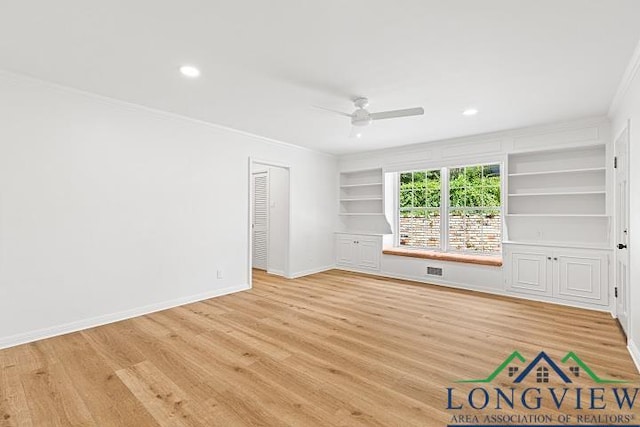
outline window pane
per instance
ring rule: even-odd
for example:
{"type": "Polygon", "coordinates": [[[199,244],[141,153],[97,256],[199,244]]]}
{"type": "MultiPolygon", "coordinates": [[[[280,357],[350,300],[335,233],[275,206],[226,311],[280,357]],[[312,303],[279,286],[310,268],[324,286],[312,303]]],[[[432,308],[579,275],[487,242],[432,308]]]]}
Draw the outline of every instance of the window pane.
{"type": "Polygon", "coordinates": [[[502,224],[500,212],[499,210],[485,210],[484,215],[483,229],[484,249],[485,253],[497,254],[501,252],[501,224],[502,224]]]}
{"type": "Polygon", "coordinates": [[[450,207],[466,207],[466,192],[465,188],[450,188],[450,207]]]}
{"type": "Polygon", "coordinates": [[[482,206],[483,200],[483,188],[478,185],[471,185],[465,189],[466,201],[466,207],[477,207],[482,206]]]}
{"type": "Polygon", "coordinates": [[[482,252],[484,244],[483,233],[483,226],[484,216],[481,211],[477,210],[467,211],[465,227],[465,250],[473,252],[482,252]]]}
{"type": "Polygon", "coordinates": [[[449,247],[454,250],[459,251],[464,251],[465,235],[465,216],[463,211],[459,210],[451,210],[449,214],[449,247]]]}
{"type": "Polygon", "coordinates": [[[456,188],[465,186],[465,182],[464,169],[462,168],[451,168],[449,174],[450,178],[449,185],[450,188],[456,188]]]}
{"type": "Polygon", "coordinates": [[[427,192],[427,207],[440,207],[441,201],[441,194],[440,190],[436,190],[432,191],[427,192]]]}
{"type": "Polygon", "coordinates": [[[399,220],[400,230],[400,245],[404,246],[420,248],[428,248],[432,249],[440,247],[440,215],[438,210],[417,209],[410,212],[401,213],[399,220]]]}
{"type": "Polygon", "coordinates": [[[440,170],[429,170],[431,171],[427,171],[427,179],[430,181],[437,181],[439,184],[440,180],[440,170]]]}
{"type": "Polygon", "coordinates": [[[426,196],[424,188],[418,188],[414,189],[414,206],[417,207],[425,207],[426,205],[426,196]]]}
{"type": "Polygon", "coordinates": [[[498,185],[500,178],[500,164],[495,164],[493,165],[487,165],[483,166],[483,178],[486,180],[485,185],[498,185]]]}
{"type": "Polygon", "coordinates": [[[482,179],[482,174],[483,166],[472,166],[465,168],[465,174],[466,180],[468,184],[466,185],[479,185],[482,179]]]}
{"type": "Polygon", "coordinates": [[[454,168],[450,169],[450,205],[448,238],[450,250],[478,253],[494,254],[501,252],[501,181],[501,172],[499,164],[491,164],[454,168]]]}
{"type": "Polygon", "coordinates": [[[426,195],[426,206],[431,207],[440,207],[441,201],[440,202],[441,194],[441,189],[440,170],[432,170],[427,172],[426,195]]]}
{"type": "Polygon", "coordinates": [[[423,183],[426,179],[426,172],[422,171],[418,171],[420,172],[414,172],[413,175],[413,182],[416,183],[423,183]]]}
{"type": "Polygon", "coordinates": [[[425,246],[431,249],[437,248],[441,248],[441,218],[439,210],[428,210],[425,219],[425,246]]]}
{"type": "Polygon", "coordinates": [[[413,207],[413,203],[414,201],[413,197],[413,193],[412,189],[407,191],[401,191],[400,194],[400,208],[406,208],[413,207]]]}
{"type": "Polygon", "coordinates": [[[484,206],[491,207],[497,207],[501,206],[500,193],[500,187],[486,187],[484,190],[484,206]]]}
{"type": "Polygon", "coordinates": [[[400,176],[400,183],[403,184],[410,184],[412,181],[412,173],[410,172],[406,173],[401,173],[400,176]]]}

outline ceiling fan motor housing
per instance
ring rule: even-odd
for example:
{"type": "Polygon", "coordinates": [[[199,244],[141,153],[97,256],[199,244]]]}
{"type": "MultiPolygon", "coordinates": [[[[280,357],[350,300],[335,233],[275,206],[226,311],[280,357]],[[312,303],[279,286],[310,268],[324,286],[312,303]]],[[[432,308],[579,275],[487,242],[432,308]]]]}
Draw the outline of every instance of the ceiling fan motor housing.
{"type": "Polygon", "coordinates": [[[357,108],[352,115],[351,120],[352,125],[357,126],[366,126],[368,125],[373,121],[368,111],[363,108],[357,108]]]}

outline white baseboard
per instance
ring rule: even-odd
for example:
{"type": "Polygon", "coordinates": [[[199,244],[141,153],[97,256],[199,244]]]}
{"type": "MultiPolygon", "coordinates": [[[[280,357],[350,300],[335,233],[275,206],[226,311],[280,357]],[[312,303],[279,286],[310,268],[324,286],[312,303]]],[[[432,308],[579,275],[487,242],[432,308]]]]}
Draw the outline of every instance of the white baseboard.
{"type": "Polygon", "coordinates": [[[637,370],[640,372],[640,350],[636,345],[631,339],[629,339],[627,348],[635,364],[637,370]]]}
{"type": "Polygon", "coordinates": [[[241,285],[239,286],[233,286],[199,294],[153,304],[119,312],[81,320],[47,328],[0,338],[0,349],[11,347],[35,341],[75,332],[82,330],[116,322],[175,307],[212,298],[229,294],[250,289],[249,285],[241,285]]]}
{"type": "Polygon", "coordinates": [[[329,265],[313,269],[306,270],[289,274],[288,279],[294,279],[305,276],[315,274],[334,269],[336,268],[335,265],[331,264],[333,265],[329,265]]]}
{"type": "Polygon", "coordinates": [[[273,275],[275,275],[283,277],[287,277],[285,272],[282,270],[271,269],[267,269],[267,273],[273,275]]]}
{"type": "Polygon", "coordinates": [[[382,271],[358,269],[353,269],[345,267],[337,266],[335,268],[341,270],[372,275],[389,278],[410,281],[430,285],[441,286],[449,288],[466,290],[485,293],[493,295],[509,297],[531,301],[541,302],[570,307],[579,308],[610,313],[612,311],[607,307],[596,307],[584,304],[540,298],[535,296],[528,296],[510,293],[502,289],[493,289],[467,285],[456,282],[452,282],[429,277],[421,277],[391,273],[382,271]]]}

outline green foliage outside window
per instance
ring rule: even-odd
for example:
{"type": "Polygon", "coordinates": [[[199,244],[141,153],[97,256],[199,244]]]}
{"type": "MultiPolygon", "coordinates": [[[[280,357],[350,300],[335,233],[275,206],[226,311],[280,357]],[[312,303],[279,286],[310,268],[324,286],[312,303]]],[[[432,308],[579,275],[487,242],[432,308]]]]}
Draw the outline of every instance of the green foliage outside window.
{"type": "MultiPolygon", "coordinates": [[[[467,214],[481,214],[487,216],[499,215],[501,203],[500,165],[495,165],[474,166],[449,169],[449,207],[469,208],[478,207],[479,209],[475,212],[467,210],[467,214]]],[[[440,215],[438,210],[441,199],[441,187],[440,170],[423,171],[400,173],[400,215],[405,216],[423,216],[440,215]],[[424,210],[415,208],[425,208],[424,210]]],[[[451,215],[463,214],[462,210],[451,209],[451,215]]]]}

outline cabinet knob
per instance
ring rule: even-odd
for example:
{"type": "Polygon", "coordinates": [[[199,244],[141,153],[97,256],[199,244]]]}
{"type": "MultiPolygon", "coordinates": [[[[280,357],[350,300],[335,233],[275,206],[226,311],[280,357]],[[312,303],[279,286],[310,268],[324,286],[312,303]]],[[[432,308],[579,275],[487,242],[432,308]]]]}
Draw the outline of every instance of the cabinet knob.
{"type": "Polygon", "coordinates": [[[556,257],[554,257],[554,260],[556,261],[559,259],[556,257]]]}
{"type": "Polygon", "coordinates": [[[549,260],[553,259],[549,256],[546,258],[549,260]]]}

